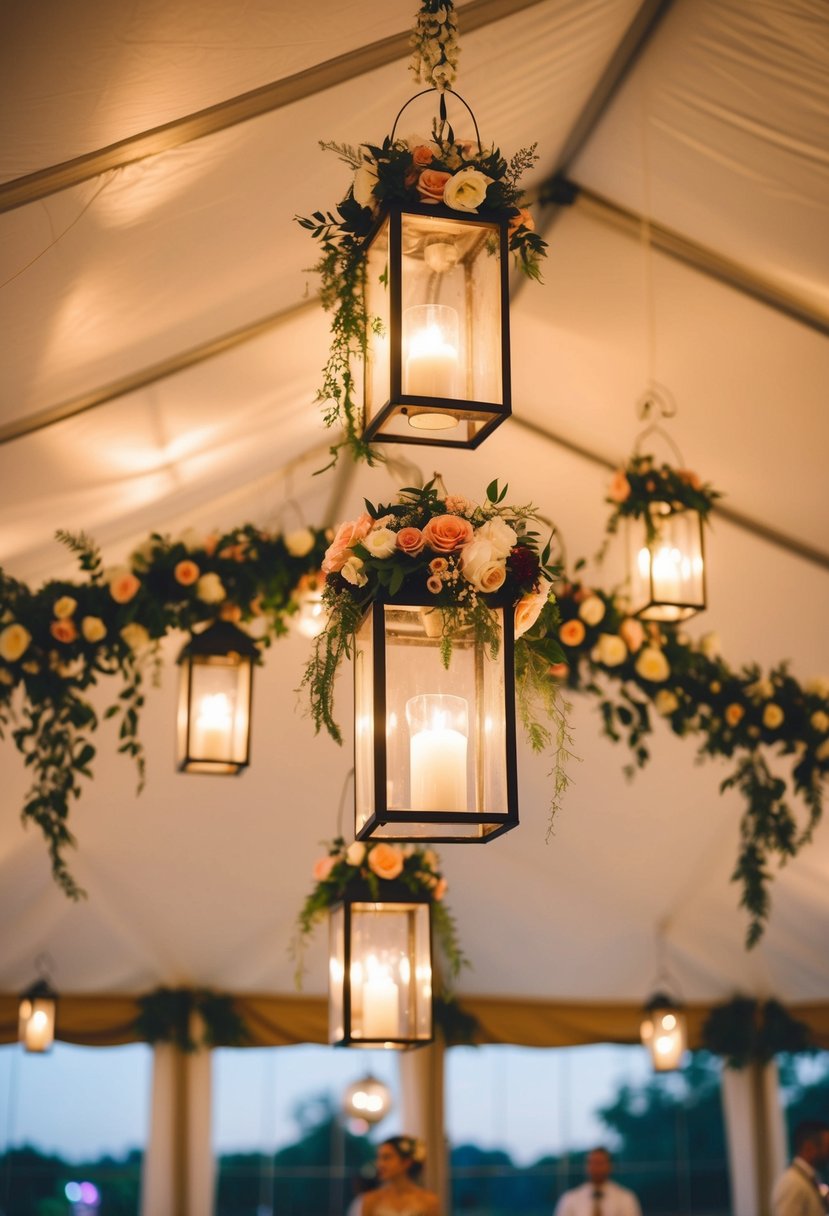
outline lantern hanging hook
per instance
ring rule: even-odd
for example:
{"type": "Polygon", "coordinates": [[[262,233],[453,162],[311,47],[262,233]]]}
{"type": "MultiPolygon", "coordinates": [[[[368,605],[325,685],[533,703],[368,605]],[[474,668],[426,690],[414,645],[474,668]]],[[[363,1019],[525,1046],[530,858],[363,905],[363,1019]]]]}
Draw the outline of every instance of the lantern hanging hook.
{"type": "MultiPolygon", "coordinates": [[[[404,111],[412,102],[429,93],[438,92],[437,88],[429,88],[420,91],[407,100],[398,112],[391,129],[390,140],[394,142],[397,125],[404,111]]],[[[483,151],[478,125],[474,113],[469,105],[461,95],[453,90],[452,94],[466,109],[471,117],[475,132],[479,153],[483,151]]],[[[442,139],[444,127],[448,124],[445,92],[440,92],[439,109],[439,119],[438,136],[442,139]]],[[[450,123],[448,129],[449,139],[454,142],[454,132],[450,123]]]]}
{"type": "Polygon", "coordinates": [[[644,440],[652,435],[659,435],[671,449],[680,466],[684,466],[684,459],[678,446],[659,420],[666,420],[675,417],[678,411],[676,400],[670,390],[658,382],[651,380],[647,388],[636,401],[636,414],[639,419],[649,423],[637,436],[634,446],[634,453],[639,454],[644,440]]]}

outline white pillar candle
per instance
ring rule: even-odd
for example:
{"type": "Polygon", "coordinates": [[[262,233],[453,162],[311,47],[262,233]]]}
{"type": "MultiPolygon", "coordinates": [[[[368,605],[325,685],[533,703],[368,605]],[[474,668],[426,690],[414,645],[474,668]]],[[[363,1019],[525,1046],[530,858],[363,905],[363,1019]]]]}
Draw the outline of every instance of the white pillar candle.
{"type": "Polygon", "coordinates": [[[425,811],[467,811],[467,738],[460,732],[447,726],[424,729],[413,735],[410,742],[411,809],[425,811]]]}
{"type": "Polygon", "coordinates": [[[399,989],[387,970],[382,968],[373,971],[362,987],[363,1037],[367,1039],[394,1039],[400,1037],[399,998],[399,989]]]}
{"type": "Polygon", "coordinates": [[[662,544],[653,557],[653,583],[654,595],[657,600],[677,602],[681,599],[681,570],[682,554],[677,548],[662,544]]]}
{"type": "Polygon", "coordinates": [[[44,1009],[35,1007],[27,1022],[25,1030],[24,1043],[26,1050],[32,1052],[44,1052],[51,1046],[53,1039],[52,1020],[49,1014],[44,1009]]]}
{"type": "Polygon", "coordinates": [[[406,379],[405,392],[410,395],[432,397],[454,397],[458,365],[458,356],[455,347],[443,341],[440,331],[434,326],[414,337],[406,365],[406,379]]]}
{"type": "Polygon", "coordinates": [[[230,701],[226,693],[217,693],[203,695],[199,702],[198,710],[193,732],[193,756],[197,759],[221,761],[231,759],[233,748],[233,715],[230,701]]]}

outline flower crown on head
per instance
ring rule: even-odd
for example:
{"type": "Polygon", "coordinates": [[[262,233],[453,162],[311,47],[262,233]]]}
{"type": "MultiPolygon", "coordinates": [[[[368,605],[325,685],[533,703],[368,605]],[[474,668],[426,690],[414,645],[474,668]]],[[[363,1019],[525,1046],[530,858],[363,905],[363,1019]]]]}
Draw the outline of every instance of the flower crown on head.
{"type": "Polygon", "coordinates": [[[424,1142],[415,1137],[405,1136],[401,1136],[397,1138],[398,1150],[402,1156],[410,1158],[418,1164],[422,1164],[426,1158],[426,1150],[424,1142]]]}

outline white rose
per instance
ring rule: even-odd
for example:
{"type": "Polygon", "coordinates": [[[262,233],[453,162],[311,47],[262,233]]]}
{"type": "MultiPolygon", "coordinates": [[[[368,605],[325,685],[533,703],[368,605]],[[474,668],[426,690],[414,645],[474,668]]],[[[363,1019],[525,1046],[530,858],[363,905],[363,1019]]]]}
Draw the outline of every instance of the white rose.
{"type": "Polygon", "coordinates": [[[204,547],[204,539],[196,529],[191,527],[186,529],[179,538],[179,542],[183,545],[187,552],[191,553],[204,547]]]}
{"type": "Polygon", "coordinates": [[[820,733],[826,733],[829,729],[829,716],[823,711],[818,710],[811,715],[810,722],[813,728],[820,733]]]}
{"type": "Polygon", "coordinates": [[[483,593],[493,593],[502,587],[506,578],[506,567],[504,561],[492,561],[479,567],[473,585],[483,593]]]}
{"type": "Polygon", "coordinates": [[[63,619],[71,617],[74,613],[77,606],[77,600],[70,596],[66,595],[60,597],[55,603],[53,609],[54,616],[58,619],[63,619]]]}
{"type": "Polygon", "coordinates": [[[346,561],[341,570],[340,573],[344,579],[353,585],[360,587],[365,586],[368,580],[366,575],[362,571],[364,563],[357,556],[352,556],[346,561]]]}
{"type": "Polygon", "coordinates": [[[107,632],[105,624],[100,618],[92,616],[87,616],[82,619],[81,626],[81,631],[84,638],[87,642],[94,643],[100,641],[105,637],[107,632]]]}
{"type": "Polygon", "coordinates": [[[610,667],[618,666],[624,662],[628,654],[627,647],[621,637],[614,634],[602,633],[599,637],[596,649],[598,653],[598,661],[604,665],[610,667]]]}
{"type": "Polygon", "coordinates": [[[711,660],[718,658],[721,653],[721,644],[719,635],[715,632],[708,632],[701,637],[699,641],[699,649],[705,657],[711,660]]]}
{"type": "Polygon", "coordinates": [[[484,539],[489,541],[492,546],[492,552],[495,559],[505,558],[517,544],[518,536],[514,529],[498,516],[481,525],[476,531],[473,539],[484,539]]]}
{"type": "Polygon", "coordinates": [[[773,702],[769,702],[764,708],[762,721],[764,726],[768,729],[773,730],[781,726],[784,720],[784,712],[780,706],[773,702]]]}
{"type": "Polygon", "coordinates": [[[25,627],[17,622],[9,625],[0,632],[0,657],[8,662],[15,662],[21,657],[28,647],[31,641],[31,635],[25,627]]]}
{"type": "Polygon", "coordinates": [[[804,686],[804,691],[810,694],[823,698],[829,698],[829,678],[825,677],[815,677],[808,681],[804,686]]]}
{"type": "Polygon", "coordinates": [[[485,538],[479,539],[476,532],[474,538],[460,550],[460,568],[466,579],[471,583],[475,584],[479,569],[495,560],[495,555],[491,542],[485,538]]]}
{"type": "Polygon", "coordinates": [[[660,689],[656,695],[654,702],[657,712],[664,716],[670,716],[678,707],[679,703],[675,694],[671,691],[667,689],[660,689]]]}
{"type": "Polygon", "coordinates": [[[357,867],[361,865],[365,857],[366,851],[365,845],[359,841],[354,841],[347,849],[345,855],[347,863],[352,866],[357,867]]]}
{"type": "Polygon", "coordinates": [[[514,635],[517,640],[536,623],[549,597],[551,584],[547,580],[543,580],[540,589],[537,593],[530,593],[526,595],[516,604],[514,616],[514,635]]]}
{"type": "Polygon", "coordinates": [[[307,527],[284,534],[283,541],[290,556],[297,557],[304,557],[314,548],[315,538],[313,531],[307,527]]]}
{"type": "Polygon", "coordinates": [[[353,185],[353,195],[356,202],[363,207],[373,208],[376,202],[373,193],[374,187],[377,183],[378,177],[376,165],[372,162],[364,161],[362,165],[356,170],[353,185]]]}
{"type": "Polygon", "coordinates": [[[592,594],[584,600],[579,607],[579,617],[588,625],[595,626],[602,620],[605,615],[605,605],[601,598],[592,594]]]}
{"type": "Polygon", "coordinates": [[[480,205],[485,199],[487,188],[492,179],[474,168],[465,168],[452,176],[444,187],[444,202],[452,209],[470,212],[475,212],[480,205]]]}
{"type": "Polygon", "coordinates": [[[149,644],[150,640],[150,636],[146,628],[142,625],[136,622],[131,622],[124,626],[120,631],[120,636],[133,651],[135,651],[149,644]]]}
{"type": "Polygon", "coordinates": [[[130,558],[130,562],[133,567],[142,570],[148,569],[151,564],[155,548],[156,542],[151,539],[147,539],[134,550],[130,558]]]}
{"type": "Polygon", "coordinates": [[[774,695],[775,691],[772,681],[767,678],[761,678],[746,688],[746,692],[753,698],[758,700],[762,699],[767,700],[771,699],[774,695]]]}
{"type": "Polygon", "coordinates": [[[396,533],[387,528],[383,527],[368,533],[360,542],[373,558],[384,559],[389,557],[396,551],[397,543],[396,533]]]}
{"type": "Polygon", "coordinates": [[[667,679],[670,674],[670,668],[666,658],[661,650],[652,646],[646,646],[640,651],[635,665],[637,673],[644,679],[653,682],[662,682],[667,679]]]}
{"type": "Polygon", "coordinates": [[[218,574],[214,572],[209,572],[200,576],[196,585],[196,595],[202,602],[210,604],[220,602],[226,598],[226,591],[218,574]]]}
{"type": "Polygon", "coordinates": [[[829,738],[820,745],[815,754],[817,760],[821,761],[829,759],[829,738]]]}

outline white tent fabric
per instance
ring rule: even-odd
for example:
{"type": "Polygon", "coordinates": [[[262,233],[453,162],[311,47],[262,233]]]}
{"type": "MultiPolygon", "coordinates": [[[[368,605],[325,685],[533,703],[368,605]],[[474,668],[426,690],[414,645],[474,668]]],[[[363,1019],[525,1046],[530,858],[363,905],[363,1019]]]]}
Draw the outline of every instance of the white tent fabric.
{"type": "MultiPolygon", "coordinates": [[[[495,475],[557,522],[572,558],[598,549],[606,514],[602,460],[622,460],[638,428],[633,407],[651,370],[680,403],[673,431],[689,464],[726,491],[731,510],[812,550],[825,549],[829,290],[829,12],[817,1],[676,0],[567,172],[576,182],[701,244],[802,300],[818,319],[811,327],[631,238],[580,201],[552,224],[544,287],[520,287],[512,308],[514,417],[475,454],[417,453],[426,476],[439,467],[449,488],[477,497],[495,475]],[[646,274],[650,260],[655,312],[655,365],[648,369],[646,274]]],[[[0,561],[10,574],[36,583],[72,566],[50,537],[57,526],[89,531],[114,563],[151,530],[277,521],[289,497],[316,523],[335,500],[344,518],[397,488],[384,470],[356,469],[345,489],[337,472],[315,479],[329,441],[312,401],[327,346],[327,321],[311,299],[313,248],[291,217],[337,202],[348,171],[316,141],[381,138],[410,90],[403,58],[289,105],[5,212],[0,218],[0,321],[4,337],[0,430],[36,422],[40,413],[98,394],[107,402],[0,446],[0,561]],[[255,337],[157,379],[146,370],[268,318],[255,337]]],[[[48,949],[62,992],[140,993],[163,983],[278,994],[291,992],[293,966],[284,949],[322,840],[332,836],[349,752],[314,736],[296,701],[307,644],[292,635],[271,649],[257,678],[252,768],[233,782],[173,774],[174,639],[165,646],[165,676],[143,715],[150,776],[142,798],[108,728],[102,728],[95,780],[73,813],[80,847],[72,866],[90,899],[74,906],[52,885],[43,843],[18,822],[27,776],[12,744],[4,743],[0,870],[0,993],[28,984],[35,955],[48,949]]],[[[546,846],[547,762],[520,750],[521,828],[485,848],[446,847],[443,858],[464,948],[473,962],[461,992],[554,1000],[640,1000],[655,976],[657,927],[664,928],[671,966],[688,1000],[726,1000],[736,989],[790,1001],[829,1000],[826,828],[774,881],[772,922],[760,947],[747,955],[737,889],[728,882],[737,847],[739,798],[718,795],[721,764],[693,765],[694,744],[659,731],[651,765],[629,785],[620,773],[627,756],[602,739],[592,705],[574,698],[575,783],[546,846]]],[[[126,7],[85,0],[77,6],[17,6],[4,12],[1,181],[10,183],[407,30],[413,4],[245,5],[243,18],[226,5],[138,0],[126,7]]],[[[459,88],[505,153],[538,139],[542,159],[531,185],[547,178],[638,9],[633,0],[539,0],[464,36],[459,88]]],[[[828,567],[716,516],[710,540],[709,611],[693,629],[716,629],[732,662],[790,660],[800,677],[827,673],[828,567]]],[[[306,990],[324,993],[323,941],[310,951],[306,990]]],[[[350,676],[342,677],[338,712],[348,729],[350,676]]],[[[610,586],[620,574],[614,558],[595,581],[610,586]]]]}

